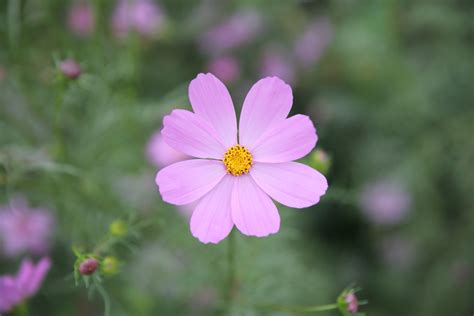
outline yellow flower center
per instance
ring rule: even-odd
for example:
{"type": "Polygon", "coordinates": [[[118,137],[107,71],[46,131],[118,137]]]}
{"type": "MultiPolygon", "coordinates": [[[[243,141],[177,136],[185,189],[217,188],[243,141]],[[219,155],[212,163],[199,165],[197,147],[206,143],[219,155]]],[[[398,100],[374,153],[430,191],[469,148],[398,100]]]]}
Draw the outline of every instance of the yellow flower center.
{"type": "Polygon", "coordinates": [[[232,174],[234,176],[239,176],[243,174],[247,174],[251,167],[253,159],[251,154],[247,148],[240,145],[236,145],[231,147],[225,152],[223,161],[226,169],[228,173],[232,174]]]}

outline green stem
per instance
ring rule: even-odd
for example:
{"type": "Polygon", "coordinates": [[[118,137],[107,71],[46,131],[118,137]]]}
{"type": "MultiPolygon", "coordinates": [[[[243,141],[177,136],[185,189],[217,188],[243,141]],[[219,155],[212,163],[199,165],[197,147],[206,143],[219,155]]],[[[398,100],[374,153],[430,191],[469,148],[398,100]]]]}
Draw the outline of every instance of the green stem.
{"type": "Polygon", "coordinates": [[[228,238],[228,251],[227,255],[228,267],[228,275],[227,294],[227,298],[229,307],[231,306],[235,297],[236,292],[237,288],[237,280],[235,262],[235,254],[236,244],[235,235],[232,231],[228,238]]]}
{"type": "Polygon", "coordinates": [[[57,157],[61,157],[63,153],[64,147],[62,134],[61,127],[61,116],[64,96],[65,84],[61,78],[57,88],[57,92],[55,98],[55,109],[54,128],[54,132],[56,140],[56,153],[55,153],[57,157]]]}
{"type": "Polygon", "coordinates": [[[313,313],[326,311],[338,309],[338,305],[336,304],[328,304],[324,305],[313,306],[293,307],[289,306],[273,305],[257,305],[254,307],[261,309],[268,310],[285,312],[300,313],[313,313]]]}
{"type": "Polygon", "coordinates": [[[24,302],[16,306],[15,307],[12,313],[13,315],[18,316],[28,316],[29,314],[28,310],[28,306],[26,302],[24,302]]]}
{"type": "Polygon", "coordinates": [[[103,287],[99,282],[96,282],[96,286],[98,291],[102,297],[104,302],[104,316],[110,316],[110,299],[107,293],[103,287]]]}

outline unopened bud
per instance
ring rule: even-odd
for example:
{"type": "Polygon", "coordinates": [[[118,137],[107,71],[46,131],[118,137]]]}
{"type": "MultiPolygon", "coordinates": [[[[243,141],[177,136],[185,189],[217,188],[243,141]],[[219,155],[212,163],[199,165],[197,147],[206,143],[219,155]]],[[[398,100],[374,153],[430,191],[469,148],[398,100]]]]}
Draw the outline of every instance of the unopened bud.
{"type": "Polygon", "coordinates": [[[126,223],[122,220],[115,220],[110,224],[109,229],[110,234],[114,236],[119,237],[123,236],[127,234],[127,228],[126,223]]]}
{"type": "Polygon", "coordinates": [[[365,301],[359,301],[355,293],[358,290],[354,288],[346,288],[340,295],[337,300],[337,304],[339,309],[344,316],[347,316],[352,315],[358,313],[359,306],[368,303],[365,301]]]}
{"type": "Polygon", "coordinates": [[[71,59],[66,59],[60,63],[60,69],[63,75],[71,79],[75,79],[79,77],[81,73],[81,69],[80,66],[75,60],[71,59]]]}
{"type": "Polygon", "coordinates": [[[356,295],[352,292],[351,292],[347,294],[345,298],[345,302],[347,303],[347,309],[351,314],[355,314],[358,310],[358,301],[356,295]]]}
{"type": "Polygon", "coordinates": [[[310,159],[309,164],[314,168],[324,174],[326,174],[329,170],[331,165],[331,161],[330,157],[325,151],[321,149],[318,149],[313,151],[310,155],[310,159]]]}
{"type": "Polygon", "coordinates": [[[102,262],[101,269],[104,274],[109,275],[113,275],[118,273],[119,267],[119,261],[116,257],[110,256],[106,256],[102,262]]]}
{"type": "Polygon", "coordinates": [[[81,262],[81,263],[79,267],[79,272],[83,275],[90,275],[94,273],[97,269],[99,264],[97,260],[94,258],[88,258],[81,262]]]}

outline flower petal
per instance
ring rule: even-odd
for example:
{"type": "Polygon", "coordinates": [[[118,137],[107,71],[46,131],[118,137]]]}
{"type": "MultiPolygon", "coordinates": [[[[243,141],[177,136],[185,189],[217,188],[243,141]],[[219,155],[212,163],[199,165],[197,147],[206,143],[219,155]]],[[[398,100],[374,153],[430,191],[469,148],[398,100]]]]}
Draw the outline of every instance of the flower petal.
{"type": "Polygon", "coordinates": [[[291,87],[277,77],[268,77],[257,81],[250,90],[245,99],[243,106],[239,124],[239,143],[249,148],[253,148],[254,144],[262,134],[275,125],[286,119],[291,109],[293,99],[291,87]]]}
{"type": "Polygon", "coordinates": [[[251,149],[254,161],[259,162],[266,162],[270,163],[287,162],[301,158],[308,154],[314,147],[317,141],[317,137],[315,128],[309,117],[304,115],[296,115],[287,119],[266,132],[256,143],[255,148],[251,149]]]}
{"type": "Polygon", "coordinates": [[[250,174],[257,184],[261,188],[276,201],[289,207],[300,208],[308,207],[319,202],[321,196],[325,194],[328,186],[326,178],[320,173],[314,169],[301,163],[293,162],[287,162],[285,163],[255,163],[252,167],[250,174]]]}
{"type": "Polygon", "coordinates": [[[231,201],[232,191],[235,180],[234,176],[226,175],[218,185],[200,200],[192,215],[190,225],[191,231],[194,237],[198,238],[202,243],[217,243],[227,237],[234,225],[231,213],[231,201]]]}
{"type": "Polygon", "coordinates": [[[21,294],[25,297],[27,296],[28,292],[29,283],[34,274],[35,267],[30,259],[24,259],[21,263],[20,268],[17,274],[16,280],[18,288],[21,294]]]}
{"type": "Polygon", "coordinates": [[[4,313],[8,312],[12,309],[14,305],[16,305],[21,302],[23,298],[17,285],[15,278],[8,276],[0,276],[0,292],[2,295],[0,298],[0,313],[4,313]]]}
{"type": "Polygon", "coordinates": [[[51,261],[49,258],[45,257],[39,261],[34,269],[34,271],[29,281],[26,295],[31,296],[37,292],[41,285],[49,270],[51,266],[51,261]]]}
{"type": "Polygon", "coordinates": [[[161,132],[165,142],[174,149],[191,156],[199,158],[207,158],[222,159],[226,148],[222,143],[216,131],[204,119],[189,111],[185,110],[173,110],[170,114],[164,117],[163,122],[164,127],[161,132]]]}
{"type": "Polygon", "coordinates": [[[266,193],[262,191],[250,176],[247,175],[236,178],[232,196],[232,219],[236,226],[243,234],[251,236],[263,237],[278,232],[280,225],[280,217],[277,209],[272,200],[268,197],[266,193]]]}
{"type": "Polygon", "coordinates": [[[220,137],[223,143],[227,148],[237,144],[237,127],[235,111],[231,97],[227,89],[223,83],[211,73],[206,74],[199,74],[195,79],[191,81],[189,88],[189,98],[193,109],[196,114],[206,120],[216,131],[220,137]]]}
{"type": "Polygon", "coordinates": [[[215,187],[222,179],[226,173],[225,167],[222,162],[218,161],[199,159],[194,159],[176,163],[164,168],[158,172],[155,181],[159,188],[163,200],[171,204],[180,205],[184,205],[195,201],[203,196],[215,187]]]}

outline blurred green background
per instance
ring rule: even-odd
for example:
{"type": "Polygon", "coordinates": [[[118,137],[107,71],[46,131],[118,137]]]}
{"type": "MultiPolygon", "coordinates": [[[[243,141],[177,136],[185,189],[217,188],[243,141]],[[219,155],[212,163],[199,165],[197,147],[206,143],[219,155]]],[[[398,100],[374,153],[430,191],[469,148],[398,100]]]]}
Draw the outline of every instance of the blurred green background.
{"type": "MultiPolygon", "coordinates": [[[[72,246],[91,251],[100,244],[114,220],[123,219],[129,234],[105,251],[120,261],[119,272],[102,280],[111,301],[111,315],[287,315],[291,313],[255,309],[251,304],[313,305],[331,303],[346,286],[355,283],[363,289],[356,295],[370,302],[359,309],[372,316],[409,315],[472,315],[474,286],[472,239],[474,235],[474,87],[474,2],[469,0],[437,1],[286,0],[226,1],[157,0],[120,24],[120,1],[4,0],[0,2],[0,200],[6,206],[14,196],[23,195],[32,206],[46,208],[56,220],[50,255],[54,264],[40,292],[29,303],[29,315],[103,315],[103,303],[96,291],[89,300],[86,287],[74,285],[72,246]],[[198,73],[211,71],[226,83],[238,109],[251,85],[263,76],[278,75],[291,84],[294,95],[293,113],[309,114],[318,128],[318,151],[304,160],[326,173],[330,188],[319,204],[305,210],[291,210],[279,205],[282,223],[279,233],[260,240],[236,234],[236,302],[230,310],[222,305],[228,289],[228,239],[217,245],[201,245],[189,232],[187,217],[162,201],[153,181],[158,167],[147,159],[146,148],[151,135],[160,129],[162,117],[174,108],[189,108],[187,85],[198,73]],[[80,67],[80,75],[72,80],[61,68],[63,60],[74,59],[80,67]]],[[[0,274],[15,273],[22,256],[0,256],[0,274]]]]}

